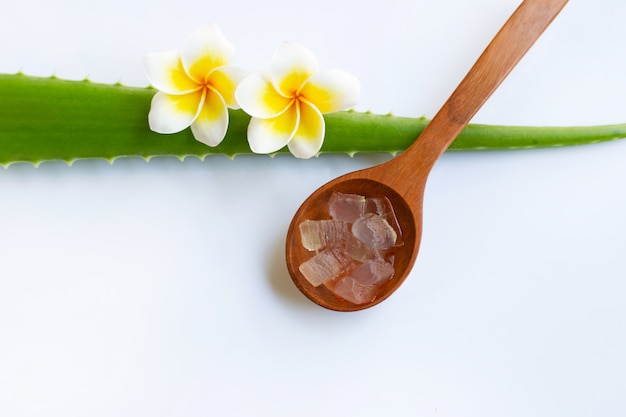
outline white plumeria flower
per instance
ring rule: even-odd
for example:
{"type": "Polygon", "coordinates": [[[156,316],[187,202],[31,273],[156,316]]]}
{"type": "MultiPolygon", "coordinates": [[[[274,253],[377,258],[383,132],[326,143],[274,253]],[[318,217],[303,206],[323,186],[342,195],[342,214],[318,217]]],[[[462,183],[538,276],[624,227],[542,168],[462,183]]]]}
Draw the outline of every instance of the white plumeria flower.
{"type": "Polygon", "coordinates": [[[190,126],[195,139],[210,146],[217,146],[225,137],[229,121],[228,108],[239,108],[234,95],[236,87],[248,72],[239,68],[228,65],[235,53],[234,47],[224,36],[216,25],[211,24],[197,30],[191,34],[181,51],[169,51],[147,54],[142,62],[148,79],[158,91],[152,101],[148,119],[151,130],[160,133],[167,134],[179,132],[190,126]]]}
{"type": "Polygon", "coordinates": [[[297,44],[284,42],[275,52],[270,70],[266,72],[254,73],[245,78],[236,89],[235,95],[242,109],[252,117],[248,129],[248,139],[251,150],[256,153],[271,153],[277,151],[287,145],[291,153],[298,158],[310,158],[318,153],[324,140],[325,124],[322,114],[345,110],[355,105],[360,93],[360,84],[354,75],[341,70],[318,71],[319,67],[318,61],[311,51],[297,44]]]}

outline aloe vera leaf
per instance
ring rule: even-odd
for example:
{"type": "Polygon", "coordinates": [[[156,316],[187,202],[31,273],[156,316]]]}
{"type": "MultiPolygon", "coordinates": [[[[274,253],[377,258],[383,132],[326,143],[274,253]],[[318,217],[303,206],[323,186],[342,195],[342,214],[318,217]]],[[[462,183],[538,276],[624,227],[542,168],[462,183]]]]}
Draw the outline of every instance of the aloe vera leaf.
{"type": "MultiPolygon", "coordinates": [[[[182,159],[191,155],[203,158],[212,154],[220,154],[232,157],[239,154],[251,153],[245,136],[250,117],[240,110],[231,110],[229,129],[224,141],[218,147],[209,147],[195,140],[189,129],[170,135],[161,135],[148,130],[147,119],[151,100],[156,91],[152,89],[95,83],[90,81],[75,81],[27,76],[23,74],[0,74],[0,165],[7,166],[15,162],[30,162],[34,164],[49,160],[62,160],[70,163],[78,159],[101,158],[112,161],[120,157],[140,157],[146,159],[157,156],[174,156],[182,159]]],[[[419,135],[429,120],[425,118],[411,118],[349,111],[326,115],[326,138],[320,153],[399,152],[407,148],[419,135]]],[[[450,150],[511,149],[578,145],[622,138],[626,136],[626,124],[584,127],[519,127],[470,124],[451,146],[450,150]]],[[[289,152],[285,148],[278,153],[289,152]]]]}

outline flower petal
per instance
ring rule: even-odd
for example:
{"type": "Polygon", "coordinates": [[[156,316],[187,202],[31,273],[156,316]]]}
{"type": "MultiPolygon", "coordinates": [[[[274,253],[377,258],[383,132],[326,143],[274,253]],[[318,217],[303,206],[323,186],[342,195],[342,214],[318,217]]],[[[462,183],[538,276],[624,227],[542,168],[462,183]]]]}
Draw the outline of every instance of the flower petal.
{"type": "Polygon", "coordinates": [[[325,122],[323,117],[319,110],[305,102],[301,102],[300,111],[300,118],[297,130],[288,145],[290,152],[296,157],[306,159],[313,157],[318,153],[322,146],[325,133],[325,122]]]}
{"type": "Polygon", "coordinates": [[[319,67],[318,61],[314,54],[308,49],[298,44],[285,42],[276,51],[272,59],[271,72],[271,80],[276,90],[286,97],[294,97],[302,85],[311,75],[318,71],[319,67]]]}
{"type": "Polygon", "coordinates": [[[328,70],[321,71],[311,76],[304,84],[300,92],[302,97],[316,106],[320,112],[324,114],[347,109],[355,105],[359,99],[360,93],[360,82],[354,75],[342,70],[328,70]]]}
{"type": "Polygon", "coordinates": [[[292,137],[298,125],[299,119],[299,112],[298,107],[295,103],[284,112],[275,118],[268,119],[252,118],[248,127],[248,139],[250,147],[253,152],[262,154],[271,153],[279,150],[285,146],[292,137]]]}
{"type": "Polygon", "coordinates": [[[196,119],[191,125],[191,129],[195,139],[210,146],[217,146],[224,139],[228,127],[229,117],[226,103],[219,93],[209,89],[206,94],[204,102],[196,119]]]}
{"type": "Polygon", "coordinates": [[[247,70],[231,66],[222,66],[212,71],[208,76],[207,83],[212,88],[219,92],[228,107],[235,109],[239,108],[239,105],[236,100],[235,95],[235,91],[240,82],[250,73],[247,70]]]}
{"type": "Polygon", "coordinates": [[[283,113],[290,105],[294,100],[281,96],[273,87],[268,73],[253,73],[248,76],[240,83],[235,92],[236,100],[243,110],[251,116],[264,119],[273,118],[283,113]]]}
{"type": "Polygon", "coordinates": [[[151,107],[148,118],[150,129],[158,133],[166,134],[179,132],[190,126],[196,118],[203,101],[203,93],[201,89],[200,91],[195,92],[183,95],[171,95],[161,92],[157,92],[153,98],[151,103],[151,107]]]}
{"type": "Polygon", "coordinates": [[[198,83],[203,84],[210,72],[214,69],[228,64],[235,54],[235,47],[226,39],[217,25],[212,24],[200,28],[192,33],[185,44],[181,54],[183,66],[190,77],[198,83]]]}
{"type": "Polygon", "coordinates": [[[146,54],[143,60],[144,70],[149,81],[155,88],[168,94],[186,94],[192,91],[198,90],[201,86],[189,77],[184,70],[180,56],[177,51],[165,51],[163,52],[146,54]]]}

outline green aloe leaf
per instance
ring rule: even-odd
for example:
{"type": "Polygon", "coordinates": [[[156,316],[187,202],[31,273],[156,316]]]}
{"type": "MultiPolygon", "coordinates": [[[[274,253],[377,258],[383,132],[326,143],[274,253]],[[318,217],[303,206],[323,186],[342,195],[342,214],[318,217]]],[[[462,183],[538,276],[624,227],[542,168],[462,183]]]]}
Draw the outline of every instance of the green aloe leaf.
{"type": "MultiPolygon", "coordinates": [[[[189,129],[173,135],[161,135],[148,130],[147,119],[151,100],[156,91],[152,89],[93,83],[89,81],[75,81],[27,76],[22,74],[0,74],[0,165],[7,166],[16,162],[29,162],[35,164],[50,160],[61,160],[70,163],[78,159],[101,158],[112,161],[121,157],[139,157],[147,159],[157,156],[174,156],[182,159],[191,155],[203,158],[214,153],[230,156],[251,153],[246,138],[249,116],[239,110],[230,111],[230,122],[227,136],[219,146],[213,148],[196,141],[189,129]]],[[[410,118],[349,111],[326,115],[326,137],[321,153],[399,152],[407,148],[419,135],[429,120],[425,118],[410,118]]],[[[578,145],[611,140],[626,137],[626,124],[583,127],[525,127],[470,124],[451,146],[450,150],[515,149],[578,145]]]]}

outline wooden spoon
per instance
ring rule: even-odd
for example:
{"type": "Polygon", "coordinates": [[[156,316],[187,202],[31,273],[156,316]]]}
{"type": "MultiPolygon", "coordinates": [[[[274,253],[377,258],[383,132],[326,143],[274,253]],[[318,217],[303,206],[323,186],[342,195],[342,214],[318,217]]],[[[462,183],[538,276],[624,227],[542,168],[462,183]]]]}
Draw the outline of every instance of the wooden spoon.
{"type": "Polygon", "coordinates": [[[457,88],[415,142],[404,152],[395,158],[383,164],[344,175],[324,185],[307,198],[296,213],[289,227],[286,239],[286,259],[289,272],[295,284],[310,300],[328,309],[340,311],[355,311],[371,307],[383,301],[399,287],[411,271],[419,249],[422,229],[422,211],[425,186],[430,170],[441,155],[448,147],[569,0],[525,0],[504,25],[457,88]],[[395,254],[394,276],[379,289],[374,301],[356,305],[335,295],[324,285],[315,287],[306,280],[299,269],[300,265],[313,255],[302,246],[299,225],[303,220],[328,218],[328,200],[333,191],[366,196],[386,196],[392,204],[402,233],[403,245],[395,254]]]}

